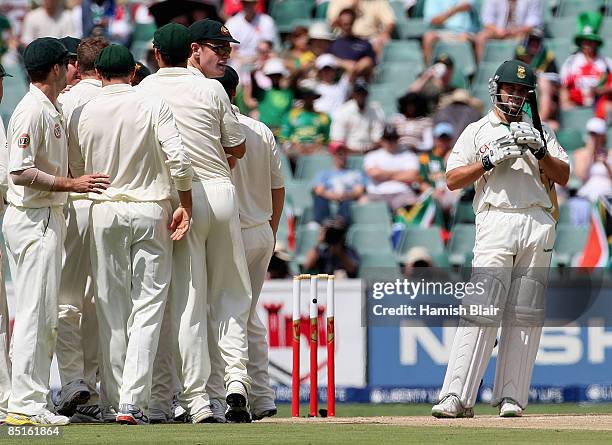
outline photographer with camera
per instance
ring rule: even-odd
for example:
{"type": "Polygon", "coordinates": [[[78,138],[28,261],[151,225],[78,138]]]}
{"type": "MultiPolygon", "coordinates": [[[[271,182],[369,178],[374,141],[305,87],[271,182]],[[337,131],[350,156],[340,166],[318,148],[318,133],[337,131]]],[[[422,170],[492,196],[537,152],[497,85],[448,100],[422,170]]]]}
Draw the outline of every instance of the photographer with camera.
{"type": "Polygon", "coordinates": [[[357,252],[350,247],[346,245],[345,239],[346,235],[346,227],[342,222],[335,220],[328,220],[321,228],[319,240],[317,244],[308,253],[303,267],[305,272],[310,273],[335,274],[340,271],[340,274],[349,278],[356,278],[358,273],[360,260],[357,252]]]}

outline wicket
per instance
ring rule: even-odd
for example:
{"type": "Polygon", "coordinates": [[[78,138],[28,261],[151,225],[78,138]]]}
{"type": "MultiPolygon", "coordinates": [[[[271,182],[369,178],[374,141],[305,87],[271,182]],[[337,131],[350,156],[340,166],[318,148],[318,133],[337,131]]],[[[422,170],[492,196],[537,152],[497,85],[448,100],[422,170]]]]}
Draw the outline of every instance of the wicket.
{"type": "Polygon", "coordinates": [[[328,357],[327,368],[328,383],[327,388],[327,414],[330,418],[335,416],[335,376],[334,351],[335,341],[334,318],[334,276],[325,274],[312,275],[308,274],[293,276],[292,315],[293,324],[292,335],[293,359],[292,376],[292,417],[299,417],[300,401],[300,355],[301,315],[300,311],[301,297],[301,281],[310,280],[310,296],[309,307],[310,321],[309,325],[310,367],[310,404],[309,417],[316,417],[318,410],[318,358],[317,354],[318,348],[318,279],[327,279],[326,310],[327,314],[326,335],[327,353],[328,357]]]}

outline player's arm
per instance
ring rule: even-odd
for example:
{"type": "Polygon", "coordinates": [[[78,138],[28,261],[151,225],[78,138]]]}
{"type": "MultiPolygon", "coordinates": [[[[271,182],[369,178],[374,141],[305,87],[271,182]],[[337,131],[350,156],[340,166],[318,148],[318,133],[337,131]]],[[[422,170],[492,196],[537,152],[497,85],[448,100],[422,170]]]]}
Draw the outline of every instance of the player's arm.
{"type": "Polygon", "coordinates": [[[245,142],[233,147],[223,147],[226,154],[230,155],[235,158],[240,159],[246,154],[246,147],[245,142]]]}
{"type": "Polygon", "coordinates": [[[446,180],[448,189],[452,191],[468,187],[478,180],[485,172],[485,170],[481,161],[472,164],[455,168],[446,173],[446,180]]]}
{"type": "Polygon", "coordinates": [[[554,157],[547,153],[544,158],[539,161],[539,165],[543,172],[549,179],[562,186],[566,185],[569,179],[570,173],[570,169],[569,165],[561,160],[554,157]]]}
{"type": "Polygon", "coordinates": [[[213,95],[212,99],[217,106],[219,117],[221,136],[221,144],[225,153],[234,157],[240,159],[246,154],[246,138],[241,125],[238,119],[227,94],[219,82],[213,82],[213,95]]]}
{"type": "Polygon", "coordinates": [[[279,151],[274,136],[270,130],[264,126],[265,139],[271,151],[270,163],[272,206],[272,214],[270,223],[275,239],[280,221],[284,205],[285,195],[284,179],[282,171],[282,163],[279,151]]]}
{"type": "Polygon", "coordinates": [[[285,195],[285,187],[280,187],[282,188],[271,189],[272,199],[272,215],[270,220],[270,224],[275,238],[277,233],[283,209],[284,205],[285,195]]]}

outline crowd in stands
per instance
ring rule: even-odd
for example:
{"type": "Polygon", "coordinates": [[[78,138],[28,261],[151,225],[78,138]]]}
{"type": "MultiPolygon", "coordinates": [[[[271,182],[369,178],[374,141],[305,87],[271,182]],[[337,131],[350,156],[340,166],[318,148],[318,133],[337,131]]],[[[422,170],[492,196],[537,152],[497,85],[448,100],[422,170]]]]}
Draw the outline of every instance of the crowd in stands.
{"type": "MultiPolygon", "coordinates": [[[[229,63],[239,72],[241,87],[235,102],[242,112],[262,121],[271,128],[284,152],[288,182],[295,180],[312,192],[308,203],[300,207],[293,196],[298,225],[317,223],[320,236],[301,262],[305,270],[344,269],[349,277],[357,275],[359,253],[345,244],[353,222],[352,209],[359,204],[385,202],[389,211],[389,223],[424,202],[425,197],[433,199],[442,231],[452,231],[456,211],[467,195],[450,192],[445,186],[445,160],[462,130],[490,110],[488,81],[497,66],[508,57],[528,63],[537,70],[539,110],[543,121],[555,132],[572,158],[572,179],[567,189],[558,191],[579,224],[586,207],[612,191],[612,179],[607,138],[612,105],[612,45],[604,43],[611,14],[605,2],[565,0],[241,0],[218,0],[215,12],[239,43],[234,45],[229,63]],[[305,178],[300,169],[305,157],[324,158],[317,171],[305,178]],[[325,243],[333,238],[336,244],[325,243]]],[[[164,20],[184,22],[211,14],[206,10],[162,18],[155,14],[156,1],[98,0],[3,0],[0,4],[0,57],[6,67],[18,66],[24,46],[39,36],[53,37],[100,35],[132,47],[145,75],[158,69],[149,54],[151,31],[141,37],[141,30],[153,29],[164,20]]],[[[292,242],[280,239],[276,262],[289,258],[292,242]]],[[[421,253],[415,261],[436,262],[421,253]]],[[[277,276],[287,275],[279,265],[277,276]]]]}

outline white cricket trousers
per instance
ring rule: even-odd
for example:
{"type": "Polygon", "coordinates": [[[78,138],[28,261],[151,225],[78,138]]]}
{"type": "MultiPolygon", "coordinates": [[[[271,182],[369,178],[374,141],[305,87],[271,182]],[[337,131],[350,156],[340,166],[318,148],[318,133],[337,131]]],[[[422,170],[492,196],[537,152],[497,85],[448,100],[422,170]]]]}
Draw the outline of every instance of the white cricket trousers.
{"type": "Polygon", "coordinates": [[[66,225],[62,207],[30,208],[17,207],[10,205],[6,211],[3,222],[3,231],[11,273],[15,291],[16,303],[12,341],[12,373],[11,392],[8,405],[8,412],[31,416],[43,413],[47,407],[47,398],[49,391],[50,368],[57,336],[58,308],[58,295],[61,271],[63,244],[66,232],[66,225]]]}
{"type": "Polygon", "coordinates": [[[93,298],[93,285],[91,275],[89,220],[91,201],[87,199],[72,199],[69,196],[67,204],[67,232],[64,244],[64,253],[59,295],[58,332],[56,351],[60,378],[62,387],[77,379],[83,379],[88,386],[91,396],[88,404],[93,405],[98,403],[96,386],[98,369],[98,325],[93,298]]]}
{"type": "Polygon", "coordinates": [[[90,218],[91,258],[95,287],[96,311],[98,319],[105,395],[111,406],[118,410],[120,404],[133,404],[147,412],[151,393],[151,385],[153,368],[172,269],[172,242],[168,225],[171,219],[171,203],[167,200],[159,202],[94,202],[91,207],[90,218]]]}
{"type": "MultiPolygon", "coordinates": [[[[274,236],[270,225],[267,222],[258,226],[242,230],[242,236],[253,295],[248,320],[248,364],[247,368],[248,374],[251,379],[251,389],[249,393],[249,400],[252,409],[267,408],[274,405],[275,395],[269,384],[267,330],[257,313],[257,304],[265,278],[267,270],[274,248],[274,236]]],[[[223,361],[219,353],[211,350],[211,374],[208,385],[211,393],[217,395],[223,392],[223,361]]]]}
{"type": "MultiPolygon", "coordinates": [[[[504,313],[508,312],[517,301],[529,297],[543,299],[555,236],[555,222],[551,215],[540,207],[525,209],[502,209],[491,207],[476,216],[476,242],[474,250],[473,270],[494,270],[499,279],[501,291],[508,298],[504,313]]],[[[440,399],[451,393],[459,397],[464,407],[472,407],[476,400],[478,389],[493,350],[498,327],[486,325],[481,326],[462,320],[455,336],[440,399]]],[[[528,402],[528,390],[540,340],[542,328],[534,325],[522,326],[504,319],[501,330],[492,403],[497,406],[504,398],[511,398],[524,408],[528,402]]]]}
{"type": "Polygon", "coordinates": [[[9,397],[11,390],[11,364],[9,356],[10,341],[9,336],[9,318],[5,285],[4,271],[2,257],[2,252],[0,249],[0,409],[1,417],[7,415],[9,397]]]}

